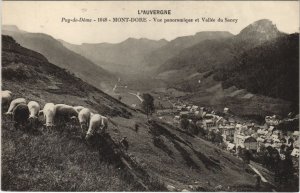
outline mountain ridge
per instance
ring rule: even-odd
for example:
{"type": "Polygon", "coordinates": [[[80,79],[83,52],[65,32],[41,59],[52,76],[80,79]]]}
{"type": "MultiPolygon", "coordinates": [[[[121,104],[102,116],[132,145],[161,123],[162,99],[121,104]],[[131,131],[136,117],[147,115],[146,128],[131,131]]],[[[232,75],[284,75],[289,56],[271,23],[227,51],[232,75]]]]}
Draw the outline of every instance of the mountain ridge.
{"type": "Polygon", "coordinates": [[[167,60],[175,56],[185,49],[195,45],[203,41],[213,39],[218,39],[229,38],[233,36],[230,32],[224,31],[205,31],[201,32],[198,32],[193,35],[184,36],[175,38],[176,39],[172,40],[166,45],[159,49],[154,51],[147,56],[145,58],[145,63],[149,66],[159,67],[167,60]]]}
{"type": "Polygon", "coordinates": [[[214,76],[216,80],[221,80],[224,88],[227,88],[231,86],[236,86],[241,89],[244,88],[253,93],[259,93],[271,97],[284,99],[299,104],[299,98],[292,93],[299,93],[299,73],[299,67],[298,63],[299,57],[299,33],[295,33],[289,35],[277,37],[272,41],[268,41],[263,44],[248,51],[237,58],[230,61],[230,64],[226,64],[217,71],[214,76]]]}
{"type": "Polygon", "coordinates": [[[183,50],[176,56],[167,60],[167,61],[158,68],[157,73],[158,73],[170,70],[175,70],[187,68],[191,68],[196,71],[200,71],[200,72],[212,70],[219,67],[224,63],[228,62],[233,58],[239,56],[240,54],[265,42],[281,36],[283,35],[270,20],[264,19],[254,22],[243,29],[242,29],[240,33],[227,39],[207,40],[196,44],[183,50]]]}
{"type": "Polygon", "coordinates": [[[79,77],[99,88],[103,88],[112,83],[110,83],[115,77],[114,75],[95,64],[90,61],[84,57],[64,47],[61,43],[51,36],[46,34],[40,33],[32,33],[20,31],[12,31],[2,30],[2,34],[7,35],[11,35],[17,42],[26,47],[42,54],[51,62],[75,74],[79,77]]]}
{"type": "Polygon", "coordinates": [[[278,34],[283,33],[279,31],[276,26],[271,20],[267,19],[262,19],[257,21],[256,21],[249,25],[243,29],[241,30],[239,34],[237,34],[237,38],[239,36],[252,36],[249,34],[255,33],[268,34],[268,38],[271,39],[278,36],[278,34]]]}
{"type": "Polygon", "coordinates": [[[279,31],[273,23],[269,20],[260,20],[249,25],[238,34],[225,40],[207,40],[185,49],[158,68],[155,78],[164,82],[170,88],[174,88],[182,92],[187,93],[183,100],[189,100],[198,105],[210,105],[214,108],[221,110],[225,107],[229,107],[232,111],[242,116],[258,116],[263,117],[270,114],[276,114],[285,115],[292,111],[297,112],[299,101],[295,100],[299,96],[297,76],[295,74],[300,70],[297,71],[299,54],[299,46],[296,38],[287,38],[290,36],[279,31]],[[243,91],[245,96],[235,96],[231,95],[235,91],[243,91]],[[285,50],[279,51],[281,46],[290,52],[288,55],[285,50]],[[282,43],[278,44],[279,40],[285,39],[290,39],[290,41],[281,41],[282,43]],[[275,80],[272,80],[272,75],[276,75],[275,80]],[[277,55],[271,58],[272,52],[277,55]],[[266,31],[260,28],[266,26],[266,31]],[[268,72],[273,74],[261,75],[268,72]],[[290,69],[286,67],[291,64],[290,69]],[[282,57],[284,53],[287,57],[282,57]],[[281,71],[276,71],[276,69],[281,69],[281,71]],[[247,94],[252,97],[247,98],[247,94]],[[273,65],[273,69],[269,68],[273,65]],[[252,65],[254,68],[250,70],[252,65]],[[287,86],[290,84],[294,86],[287,86]]]}
{"type": "Polygon", "coordinates": [[[97,43],[93,44],[89,43],[84,43],[80,45],[76,45],[63,41],[61,41],[65,47],[72,50],[77,53],[86,57],[93,61],[95,63],[113,72],[124,73],[135,73],[135,71],[139,71],[143,68],[142,61],[145,55],[153,50],[158,48],[167,43],[167,40],[152,40],[145,38],[139,38],[141,39],[133,38],[129,38],[121,42],[112,44],[110,43],[97,43]],[[100,64],[104,62],[110,64],[105,66],[100,64]]]}

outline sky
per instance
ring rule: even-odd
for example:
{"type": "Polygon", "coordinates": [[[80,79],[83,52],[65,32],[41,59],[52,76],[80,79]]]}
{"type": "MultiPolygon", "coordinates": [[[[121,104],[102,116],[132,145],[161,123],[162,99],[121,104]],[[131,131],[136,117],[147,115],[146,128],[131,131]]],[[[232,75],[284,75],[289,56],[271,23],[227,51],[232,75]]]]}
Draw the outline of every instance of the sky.
{"type": "Polygon", "coordinates": [[[299,1],[118,1],[55,1],[2,1],[2,25],[16,25],[21,29],[30,32],[39,32],[48,34],[57,39],[61,39],[74,44],[89,43],[99,43],[103,42],[116,43],[123,41],[130,37],[137,38],[145,38],[157,40],[162,39],[171,40],[179,36],[192,35],[201,31],[228,31],[234,34],[238,34],[243,28],[257,20],[264,19],[270,19],[277,27],[281,31],[287,33],[299,32],[299,1]],[[67,18],[89,18],[96,19],[100,17],[114,18],[115,17],[145,17],[152,21],[144,23],[117,23],[109,22],[103,23],[99,22],[87,23],[70,23],[62,22],[62,17],[67,18]],[[200,18],[200,22],[187,23],[157,23],[153,22],[153,17],[164,19],[169,18],[179,19],[182,18],[200,18]],[[138,10],[171,10],[171,15],[138,15],[138,10]],[[203,17],[216,19],[221,18],[238,19],[237,23],[229,22],[201,22],[203,17]]]}

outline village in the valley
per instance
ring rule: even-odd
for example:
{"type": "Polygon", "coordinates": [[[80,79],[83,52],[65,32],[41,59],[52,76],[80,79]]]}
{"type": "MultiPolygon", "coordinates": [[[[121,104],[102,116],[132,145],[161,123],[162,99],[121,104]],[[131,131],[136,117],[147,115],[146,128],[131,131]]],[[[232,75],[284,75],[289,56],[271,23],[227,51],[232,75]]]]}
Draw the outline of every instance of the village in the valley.
{"type": "Polygon", "coordinates": [[[180,124],[180,120],[185,117],[188,119],[190,125],[195,123],[197,127],[202,127],[206,131],[208,135],[212,132],[215,133],[220,133],[223,138],[223,142],[225,142],[227,146],[227,151],[236,152],[236,147],[240,147],[259,152],[262,146],[266,147],[271,146],[279,151],[281,146],[284,145],[292,149],[291,155],[295,157],[299,157],[299,132],[297,123],[299,119],[299,115],[288,114],[287,118],[281,119],[276,115],[270,116],[265,116],[265,125],[259,125],[252,122],[241,122],[230,115],[230,108],[225,107],[223,112],[219,113],[204,107],[200,107],[196,105],[180,104],[175,104],[173,109],[156,110],[159,117],[159,119],[166,120],[170,123],[180,124]],[[173,120],[170,120],[170,115],[173,116],[173,120]]]}
{"type": "MultiPolygon", "coordinates": [[[[251,154],[252,158],[261,163],[267,166],[271,164],[264,164],[263,154],[267,149],[272,155],[272,151],[279,155],[281,159],[285,159],[283,155],[288,153],[291,157],[295,171],[298,171],[299,153],[299,114],[293,113],[291,112],[284,117],[277,115],[273,115],[265,116],[263,123],[258,123],[254,121],[243,119],[231,112],[230,108],[225,107],[222,112],[215,110],[209,106],[203,107],[178,99],[178,97],[172,97],[166,93],[158,92],[157,91],[152,93],[154,98],[155,108],[155,115],[161,120],[175,126],[185,130],[190,133],[212,142],[217,145],[228,151],[234,155],[239,156],[243,150],[248,150],[251,154]]],[[[134,103],[130,105],[133,108],[139,108],[138,102],[143,102],[140,93],[134,94],[133,91],[128,93],[132,96],[136,96],[138,100],[134,103]]],[[[128,91],[126,85],[126,89],[119,89],[114,93],[117,94],[124,93],[128,91]]],[[[121,87],[125,88],[125,86],[118,86],[121,87]]]]}
{"type": "MultiPolygon", "coordinates": [[[[176,102],[172,102],[169,97],[159,98],[170,103],[169,108],[164,108],[156,109],[156,114],[160,120],[179,127],[180,128],[205,140],[210,141],[221,148],[242,159],[249,164],[250,160],[260,164],[269,169],[273,170],[276,178],[289,178],[286,176],[276,176],[276,175],[283,175],[277,170],[280,170],[280,166],[278,166],[279,160],[286,160],[287,159],[291,166],[290,171],[286,172],[287,176],[292,171],[294,175],[298,177],[299,157],[299,114],[289,113],[286,117],[282,117],[275,115],[266,116],[265,119],[264,124],[260,124],[242,119],[232,113],[229,108],[225,107],[222,112],[216,111],[209,107],[203,107],[177,100],[176,102]]],[[[289,170],[286,164],[283,169],[285,170],[289,170]]],[[[159,103],[159,106],[164,106],[159,103]]]]}

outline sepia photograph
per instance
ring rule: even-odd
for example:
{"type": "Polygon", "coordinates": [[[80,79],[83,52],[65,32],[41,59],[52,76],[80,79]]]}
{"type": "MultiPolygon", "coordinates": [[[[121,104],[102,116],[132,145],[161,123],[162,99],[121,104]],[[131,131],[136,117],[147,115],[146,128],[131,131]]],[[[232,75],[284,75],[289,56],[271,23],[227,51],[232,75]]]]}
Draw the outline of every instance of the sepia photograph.
{"type": "Polygon", "coordinates": [[[299,1],[1,1],[1,16],[1,191],[8,192],[181,192],[299,192],[299,1]]]}

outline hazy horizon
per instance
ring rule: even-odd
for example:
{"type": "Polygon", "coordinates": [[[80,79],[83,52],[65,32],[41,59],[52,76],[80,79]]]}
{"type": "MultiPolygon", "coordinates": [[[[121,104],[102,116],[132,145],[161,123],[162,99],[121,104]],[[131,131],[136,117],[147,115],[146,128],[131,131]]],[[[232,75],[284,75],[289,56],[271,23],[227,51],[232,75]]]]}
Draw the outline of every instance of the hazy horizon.
{"type": "Polygon", "coordinates": [[[179,37],[191,35],[204,31],[227,31],[235,35],[248,25],[258,20],[265,19],[271,20],[277,27],[281,31],[288,34],[292,33],[299,32],[299,3],[294,1],[266,2],[259,1],[251,2],[200,2],[181,2],[177,1],[173,2],[74,2],[13,2],[3,1],[2,25],[15,25],[21,30],[32,33],[44,33],[50,35],[56,39],[60,39],[70,43],[79,45],[83,43],[119,43],[129,38],[139,39],[144,38],[152,40],[159,40],[164,39],[169,41],[179,37]],[[205,17],[222,18],[226,17],[239,19],[237,23],[202,23],[170,23],[166,24],[162,23],[153,23],[149,22],[145,23],[62,23],[60,18],[87,17],[145,17],[136,13],[140,9],[169,9],[173,11],[171,16],[160,15],[152,16],[145,16],[148,18],[156,17],[163,18],[197,18],[205,17]]]}

